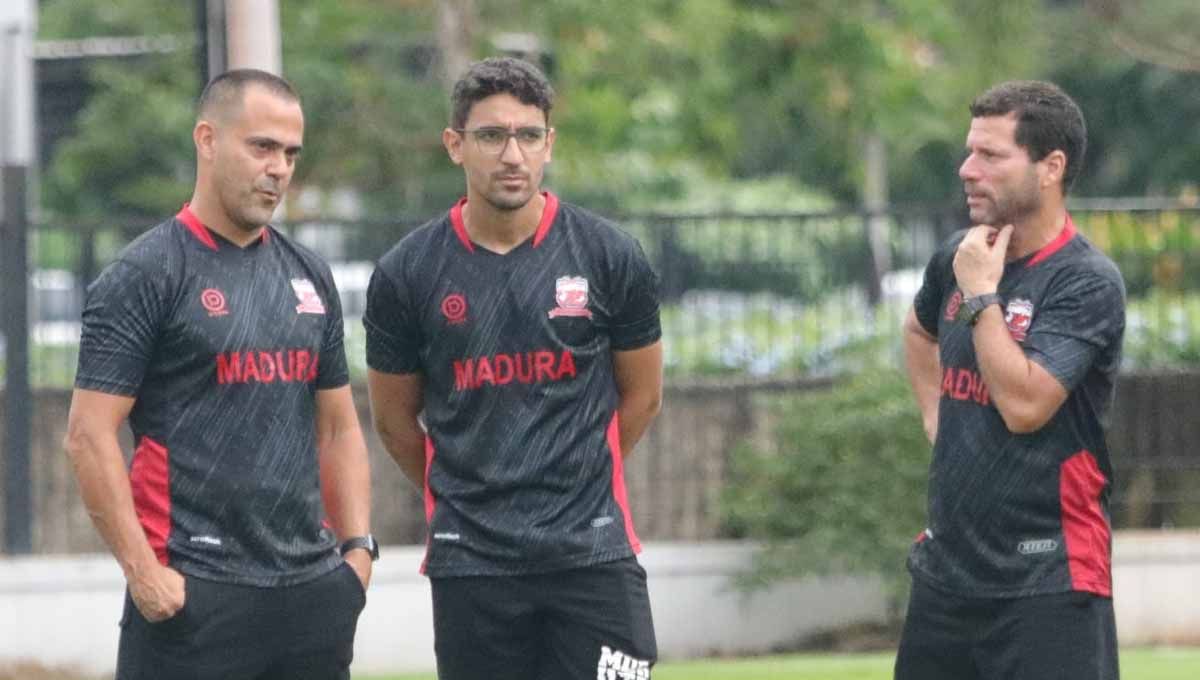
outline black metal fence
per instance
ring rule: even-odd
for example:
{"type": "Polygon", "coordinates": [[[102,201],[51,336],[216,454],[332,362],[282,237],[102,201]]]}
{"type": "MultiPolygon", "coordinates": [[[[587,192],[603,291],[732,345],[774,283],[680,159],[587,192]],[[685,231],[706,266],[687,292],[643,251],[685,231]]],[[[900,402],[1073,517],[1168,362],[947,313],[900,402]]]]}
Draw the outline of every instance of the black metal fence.
{"type": "MultiPolygon", "coordinates": [[[[964,222],[957,210],[914,209],[875,215],[856,213],[721,215],[626,215],[616,220],[639,239],[660,276],[668,378],[678,386],[703,377],[787,379],[831,375],[864,353],[894,352],[899,365],[899,323],[919,285],[924,264],[937,246],[964,222]]],[[[1121,451],[1115,505],[1120,526],[1200,526],[1200,499],[1193,490],[1200,479],[1200,458],[1186,444],[1192,440],[1190,412],[1200,403],[1200,288],[1200,207],[1153,201],[1090,201],[1072,206],[1078,228],[1115,259],[1125,276],[1129,297],[1126,364],[1136,385],[1118,399],[1112,436],[1114,451],[1121,451]],[[1185,367],[1194,371],[1174,388],[1169,370],[1185,367]]],[[[130,240],[153,224],[153,220],[110,220],[104,223],[37,224],[31,238],[31,376],[35,388],[69,388],[75,371],[83,288],[130,240]]],[[[308,220],[285,224],[285,230],[331,262],[347,318],[347,350],[353,372],[361,378],[365,368],[361,315],[373,262],[417,223],[411,220],[342,222],[329,220],[308,220]]]]}
{"type": "MultiPolygon", "coordinates": [[[[913,209],[873,216],[862,213],[715,215],[627,215],[617,221],[639,239],[661,277],[667,370],[669,377],[734,374],[765,376],[825,374],[837,368],[846,350],[878,338],[897,337],[896,329],[919,283],[923,266],[938,243],[964,222],[958,210],[913,209]]],[[[1082,202],[1072,207],[1079,229],[1115,258],[1126,278],[1131,304],[1126,354],[1129,367],[1173,367],[1200,363],[1200,207],[1140,200],[1082,202]]],[[[35,386],[69,385],[73,374],[84,286],[128,241],[153,223],[148,220],[109,220],[104,223],[37,224],[32,237],[34,264],[31,285],[32,380],[35,386]]],[[[417,224],[417,220],[356,221],[309,220],[286,224],[284,229],[331,261],[347,316],[347,346],[354,371],[363,371],[361,316],[367,282],[375,259],[417,224]]]]}

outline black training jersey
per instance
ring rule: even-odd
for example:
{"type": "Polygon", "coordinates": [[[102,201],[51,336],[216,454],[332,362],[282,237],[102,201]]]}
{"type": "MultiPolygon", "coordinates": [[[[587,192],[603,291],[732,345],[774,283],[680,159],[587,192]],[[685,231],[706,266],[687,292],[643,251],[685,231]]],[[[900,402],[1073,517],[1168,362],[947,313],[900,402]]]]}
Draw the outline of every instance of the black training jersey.
{"type": "Polygon", "coordinates": [[[625,558],[640,549],[627,505],[616,413],[618,400],[610,351],[640,348],[660,339],[656,279],[637,242],[608,222],[545,193],[546,206],[535,236],[501,256],[470,241],[462,220],[463,200],[444,216],[411,233],[381,259],[369,286],[365,320],[368,366],[386,373],[422,373],[425,383],[426,466],[425,505],[430,535],[424,570],[430,576],[513,574],[551,571],[625,558]]]}
{"type": "Polygon", "coordinates": [[[933,256],[913,305],[920,324],[938,339],[942,380],[937,433],[928,487],[929,528],[918,537],[908,563],[914,576],[942,589],[969,597],[1013,597],[1076,590],[1111,596],[1111,534],[1109,508],[1112,468],[1102,426],[1111,401],[1120,359],[1124,325],[1125,287],[1115,264],[1076,231],[1069,215],[1059,237],[1040,251],[1006,265],[999,287],[1008,329],[1028,358],[1045,368],[1069,392],[1066,401],[1040,430],[1027,434],[1010,433],[991,399],[976,360],[971,326],[956,318],[962,298],[951,269],[954,255],[965,231],[955,235],[933,256]]]}
{"type": "Polygon", "coordinates": [[[160,561],[188,574],[217,581],[260,586],[283,586],[313,578],[337,566],[334,535],[324,524],[315,438],[315,391],[348,384],[340,303],[327,264],[268,226],[259,241],[242,249],[203,226],[186,207],[174,218],[140,236],[90,285],[85,306],[76,387],[137,398],[129,418],[136,445],[129,476],[139,519],[160,561]]]}

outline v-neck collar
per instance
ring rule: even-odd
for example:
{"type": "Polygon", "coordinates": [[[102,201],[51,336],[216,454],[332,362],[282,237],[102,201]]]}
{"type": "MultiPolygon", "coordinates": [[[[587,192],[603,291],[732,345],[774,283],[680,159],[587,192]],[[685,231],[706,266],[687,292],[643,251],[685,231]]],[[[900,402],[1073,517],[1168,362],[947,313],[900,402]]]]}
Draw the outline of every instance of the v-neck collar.
{"type": "MultiPolygon", "coordinates": [[[[558,212],[559,201],[556,195],[549,191],[542,191],[542,195],[545,199],[545,203],[539,224],[532,238],[523,241],[505,254],[498,254],[480,246],[480,250],[502,257],[521,248],[528,242],[532,248],[537,248],[544,240],[550,231],[558,212]]],[[[467,197],[463,196],[450,210],[450,220],[453,229],[460,242],[469,253],[476,253],[476,244],[472,241],[466,229],[462,214],[467,202],[467,197]]]]}

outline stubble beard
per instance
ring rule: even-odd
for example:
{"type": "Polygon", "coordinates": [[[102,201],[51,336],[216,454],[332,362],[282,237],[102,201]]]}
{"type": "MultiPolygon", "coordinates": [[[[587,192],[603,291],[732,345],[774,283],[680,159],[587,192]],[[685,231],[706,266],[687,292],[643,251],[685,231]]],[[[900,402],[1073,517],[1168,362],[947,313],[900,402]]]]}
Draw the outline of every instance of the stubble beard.
{"type": "Polygon", "coordinates": [[[991,201],[991,209],[977,215],[972,211],[971,218],[973,222],[999,228],[1009,224],[1018,224],[1041,209],[1041,197],[1038,190],[1036,174],[1032,172],[1025,177],[1023,182],[1006,193],[996,195],[991,201]]]}

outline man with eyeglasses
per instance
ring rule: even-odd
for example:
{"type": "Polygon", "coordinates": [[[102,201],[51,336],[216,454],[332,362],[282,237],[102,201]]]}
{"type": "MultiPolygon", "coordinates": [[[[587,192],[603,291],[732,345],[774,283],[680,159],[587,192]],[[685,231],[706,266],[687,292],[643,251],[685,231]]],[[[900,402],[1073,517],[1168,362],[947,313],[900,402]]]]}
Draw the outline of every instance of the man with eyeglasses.
{"type": "Polygon", "coordinates": [[[622,462],[660,408],[662,381],[662,354],[656,278],[637,242],[609,222],[540,190],[545,165],[550,162],[556,133],[548,125],[554,92],[542,73],[524,61],[502,57],[473,64],[453,89],[453,124],[441,134],[451,160],[465,169],[467,193],[448,213],[411,233],[381,259],[369,287],[365,322],[372,416],[383,443],[407,476],[423,489],[430,540],[422,570],[431,578],[438,673],[443,680],[605,678],[648,678],[657,653],[644,572],[634,556],[640,549],[626,499],[622,462]]]}

